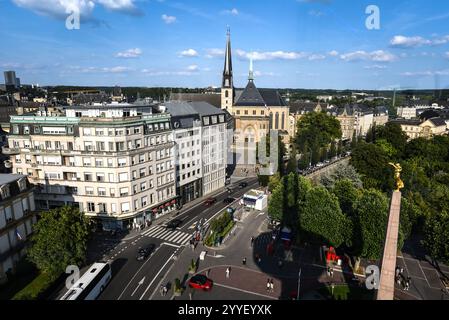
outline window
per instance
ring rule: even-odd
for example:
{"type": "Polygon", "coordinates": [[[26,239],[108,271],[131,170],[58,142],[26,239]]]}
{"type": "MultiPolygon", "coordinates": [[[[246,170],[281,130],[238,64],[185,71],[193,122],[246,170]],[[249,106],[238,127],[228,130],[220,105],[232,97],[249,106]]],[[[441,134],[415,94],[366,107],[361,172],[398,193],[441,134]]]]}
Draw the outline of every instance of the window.
{"type": "Polygon", "coordinates": [[[145,154],[141,154],[140,156],[139,154],[139,163],[141,163],[145,162],[145,154]]]}
{"type": "Polygon", "coordinates": [[[95,204],[92,202],[87,202],[87,211],[90,212],[95,212],[95,204]]]}
{"type": "Polygon", "coordinates": [[[125,188],[120,188],[120,195],[121,197],[128,196],[129,194],[129,190],[126,186],[125,188]]]}
{"type": "Polygon", "coordinates": [[[99,210],[99,212],[102,213],[107,213],[106,204],[104,203],[100,203],[98,204],[99,210]]]}
{"type": "Polygon", "coordinates": [[[124,172],[126,173],[120,173],[119,176],[119,182],[124,182],[129,180],[128,177],[128,173],[124,172]]]}
{"type": "Polygon", "coordinates": [[[125,202],[127,203],[121,203],[121,209],[122,213],[126,213],[130,211],[130,206],[129,202],[125,202]]]}
{"type": "Polygon", "coordinates": [[[145,196],[141,198],[141,207],[145,207],[147,205],[148,201],[148,197],[146,196],[145,196]]]}
{"type": "Polygon", "coordinates": [[[146,182],[142,182],[144,183],[141,183],[140,187],[141,191],[145,191],[147,187],[147,186],[146,182]]]}
{"type": "Polygon", "coordinates": [[[106,188],[98,188],[98,195],[101,196],[106,196],[106,188]]]}
{"type": "Polygon", "coordinates": [[[26,179],[24,178],[22,178],[18,180],[18,183],[19,189],[21,192],[25,190],[27,186],[26,181],[26,179]]]}
{"type": "Polygon", "coordinates": [[[6,198],[10,197],[10,192],[9,185],[4,185],[0,187],[0,192],[2,199],[6,199],[6,198]]]}
{"type": "Polygon", "coordinates": [[[97,142],[97,151],[105,151],[105,143],[103,142],[97,142]]]}
{"type": "Polygon", "coordinates": [[[83,128],[83,135],[85,136],[89,136],[93,135],[91,133],[91,128],[83,128]]]}
{"type": "Polygon", "coordinates": [[[111,206],[111,213],[116,213],[117,211],[117,205],[114,203],[112,203],[111,206]]]}
{"type": "Polygon", "coordinates": [[[119,158],[118,161],[118,165],[119,167],[123,167],[126,166],[127,160],[126,162],[126,158],[119,158]]]}
{"type": "Polygon", "coordinates": [[[95,160],[96,166],[97,167],[103,167],[103,159],[97,159],[95,160]]]}
{"type": "Polygon", "coordinates": [[[146,173],[146,172],[145,168],[141,168],[140,171],[140,178],[144,177],[146,173]]]}
{"type": "Polygon", "coordinates": [[[86,167],[90,167],[91,165],[91,159],[89,158],[83,158],[83,165],[86,167]]]}
{"type": "Polygon", "coordinates": [[[84,176],[84,180],[87,181],[93,181],[93,178],[91,173],[85,173],[84,176]]]}
{"type": "Polygon", "coordinates": [[[110,188],[110,195],[111,197],[115,197],[115,188],[110,188]]]}
{"type": "Polygon", "coordinates": [[[105,182],[105,177],[104,173],[97,173],[97,182],[105,182]]]}
{"type": "Polygon", "coordinates": [[[91,142],[84,142],[84,147],[85,151],[93,151],[94,147],[93,149],[93,143],[91,142]]]}
{"type": "Polygon", "coordinates": [[[85,190],[85,194],[88,195],[94,195],[94,188],[92,187],[86,187],[85,190]]]}

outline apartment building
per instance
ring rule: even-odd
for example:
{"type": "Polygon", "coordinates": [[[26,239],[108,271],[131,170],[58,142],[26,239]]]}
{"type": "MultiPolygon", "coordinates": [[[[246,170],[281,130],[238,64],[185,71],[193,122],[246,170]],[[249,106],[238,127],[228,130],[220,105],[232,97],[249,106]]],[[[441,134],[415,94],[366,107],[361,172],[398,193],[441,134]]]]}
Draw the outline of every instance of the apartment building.
{"type": "Polygon", "coordinates": [[[32,234],[32,225],[36,223],[34,194],[32,186],[25,175],[0,174],[0,284],[6,282],[8,272],[14,272],[16,263],[24,256],[26,248],[27,238],[32,234]]]}
{"type": "Polygon", "coordinates": [[[425,120],[415,119],[406,120],[408,119],[402,119],[392,120],[391,123],[396,123],[400,125],[402,129],[407,135],[410,140],[418,138],[424,138],[429,139],[433,137],[433,136],[444,135],[448,133],[446,123],[444,119],[437,117],[425,120]]]}
{"type": "Polygon", "coordinates": [[[228,119],[226,111],[215,107],[209,103],[200,101],[190,102],[172,101],[174,102],[163,103],[162,110],[167,111],[171,115],[176,154],[177,192],[180,198],[180,202],[183,204],[214,192],[225,186],[227,158],[228,153],[227,134],[228,119]]]}
{"type": "Polygon", "coordinates": [[[96,219],[104,229],[127,228],[137,227],[176,208],[177,204],[174,147],[170,114],[158,112],[155,107],[144,103],[113,103],[111,104],[96,104],[67,107],[62,114],[49,114],[44,111],[35,115],[13,116],[10,122],[9,148],[3,148],[3,152],[10,155],[13,173],[27,175],[32,183],[37,184],[36,203],[37,207],[43,210],[62,206],[68,204],[77,206],[88,216],[96,219]]]}

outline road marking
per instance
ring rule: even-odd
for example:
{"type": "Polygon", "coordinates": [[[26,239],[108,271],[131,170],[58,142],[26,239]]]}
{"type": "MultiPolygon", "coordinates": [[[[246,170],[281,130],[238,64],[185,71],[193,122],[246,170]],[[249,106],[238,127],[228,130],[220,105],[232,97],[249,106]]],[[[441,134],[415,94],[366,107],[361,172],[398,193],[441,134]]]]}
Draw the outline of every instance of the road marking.
{"type": "Polygon", "coordinates": [[[180,248],[180,246],[173,244],[164,242],[164,243],[161,244],[164,245],[165,245],[177,248],[180,248]]]}
{"type": "Polygon", "coordinates": [[[131,298],[139,288],[142,284],[143,286],[143,284],[145,280],[145,275],[140,282],[139,281],[138,285],[131,295],[131,298]]]}
{"type": "Polygon", "coordinates": [[[237,288],[226,285],[221,284],[217,283],[214,283],[214,285],[221,287],[246,293],[263,297],[273,300],[278,300],[278,298],[273,297],[257,293],[249,291],[242,289],[237,288]]]}
{"type": "Polygon", "coordinates": [[[174,254],[174,252],[161,268],[159,271],[148,286],[142,295],[139,300],[142,300],[145,295],[149,289],[156,279],[166,266],[171,260],[173,258],[174,254]]]}
{"type": "MultiPolygon", "coordinates": [[[[151,257],[147,259],[137,271],[135,274],[128,283],[124,289],[121,293],[117,300],[120,300],[124,293],[137,275],[145,265],[147,263],[151,260],[151,257]]],[[[161,247],[159,246],[153,253],[153,256],[161,247]]]]}

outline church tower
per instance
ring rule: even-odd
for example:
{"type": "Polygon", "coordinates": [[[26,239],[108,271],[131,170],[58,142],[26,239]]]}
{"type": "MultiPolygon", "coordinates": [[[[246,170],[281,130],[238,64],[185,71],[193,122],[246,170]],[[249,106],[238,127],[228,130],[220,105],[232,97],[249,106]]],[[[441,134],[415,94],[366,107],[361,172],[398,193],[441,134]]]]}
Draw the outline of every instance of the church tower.
{"type": "Polygon", "coordinates": [[[233,81],[232,60],[231,45],[230,34],[230,30],[228,26],[227,35],[227,40],[225,56],[225,61],[223,75],[221,94],[221,108],[227,110],[232,115],[232,108],[234,103],[234,99],[235,93],[233,81]]]}

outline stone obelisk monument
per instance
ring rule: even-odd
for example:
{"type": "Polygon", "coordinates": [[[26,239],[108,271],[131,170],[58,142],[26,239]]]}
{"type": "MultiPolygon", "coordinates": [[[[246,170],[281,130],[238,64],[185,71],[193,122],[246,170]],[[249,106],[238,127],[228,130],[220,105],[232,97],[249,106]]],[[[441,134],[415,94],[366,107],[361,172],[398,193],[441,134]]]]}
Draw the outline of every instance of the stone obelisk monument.
{"type": "Polygon", "coordinates": [[[377,294],[377,300],[394,300],[395,272],[397,257],[397,247],[400,219],[401,197],[401,190],[404,186],[400,176],[402,169],[400,164],[396,164],[390,163],[395,169],[396,190],[393,192],[391,201],[390,210],[383,256],[381,267],[381,271],[379,287],[377,294]]]}

